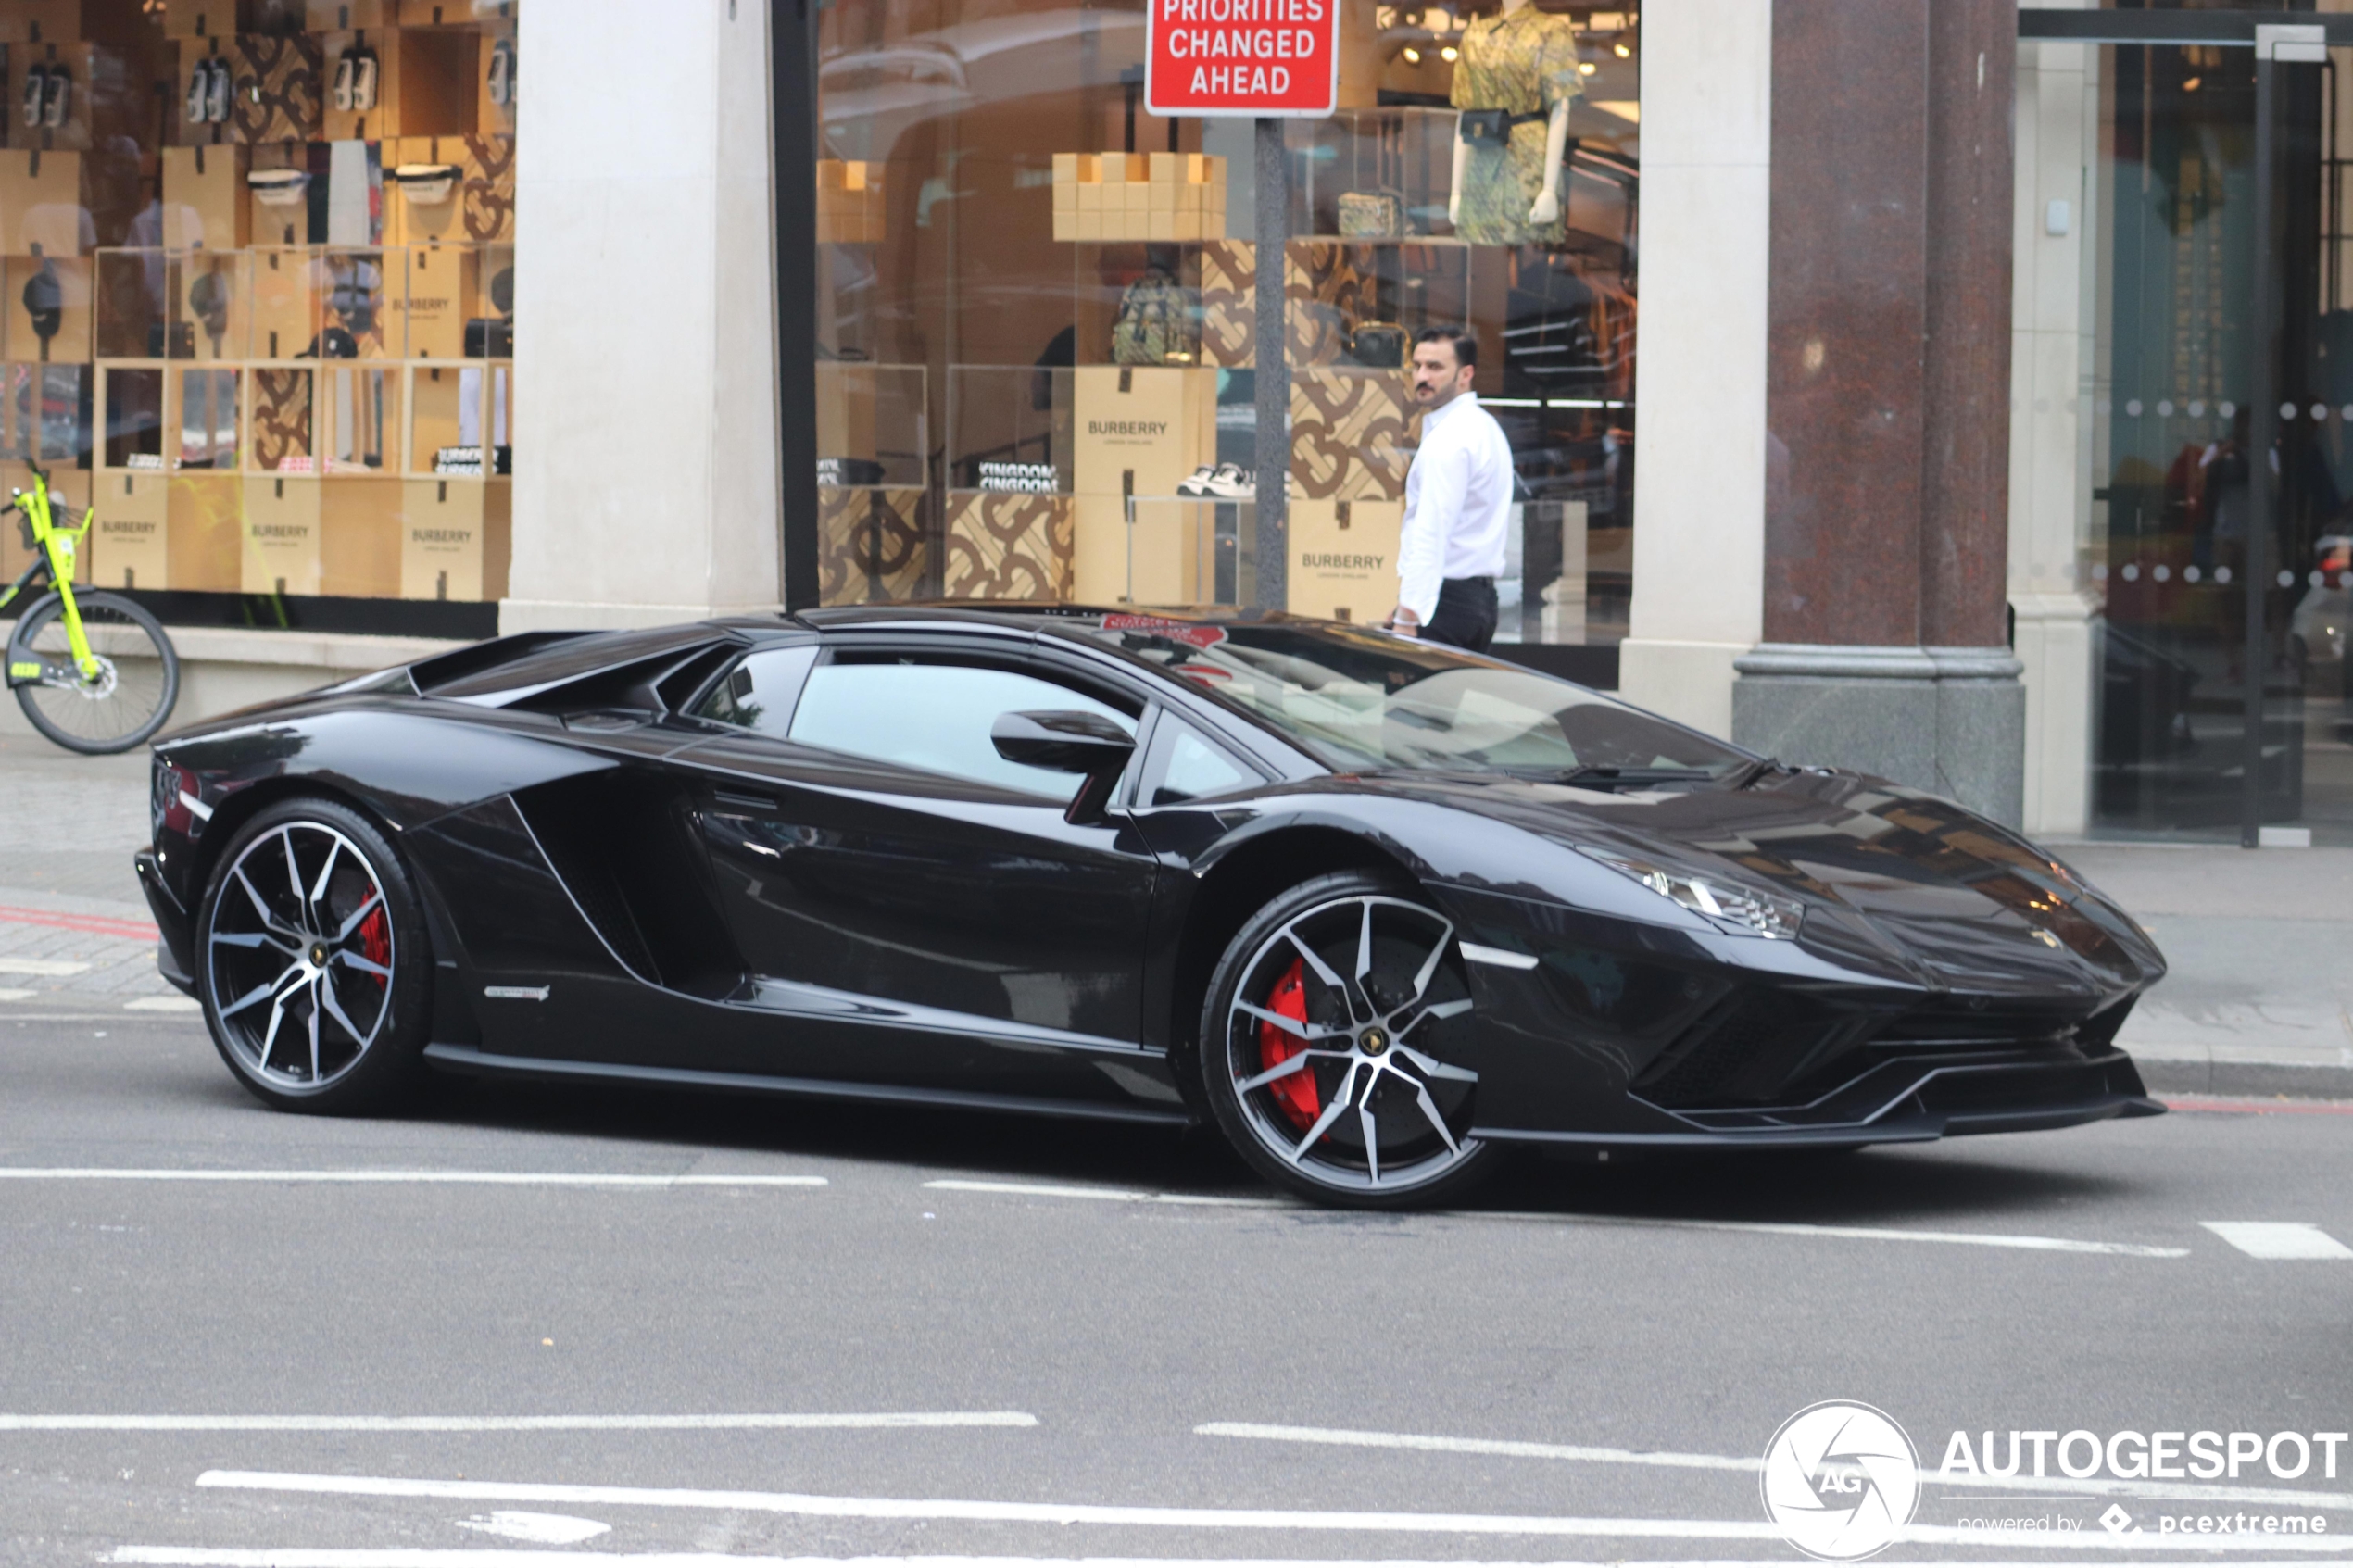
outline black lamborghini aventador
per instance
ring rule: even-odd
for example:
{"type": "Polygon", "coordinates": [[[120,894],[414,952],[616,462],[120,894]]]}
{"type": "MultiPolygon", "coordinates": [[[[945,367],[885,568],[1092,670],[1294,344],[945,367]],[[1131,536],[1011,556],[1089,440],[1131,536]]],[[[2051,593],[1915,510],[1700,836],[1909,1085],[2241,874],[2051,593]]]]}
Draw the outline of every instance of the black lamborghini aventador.
{"type": "Polygon", "coordinates": [[[497,640],[189,728],[154,744],[153,847],[138,857],[169,978],[196,997],[231,1072],[271,1106],[329,1112],[387,1108],[427,1070],[950,1104],[1164,1124],[1212,1120],[1268,1178],[1325,1202],[1424,1203],[1462,1191],[1514,1145],[1856,1146],[2157,1113],[2116,1033],[2165,965],[2145,930],[2055,858],[1949,801],[1865,776],[1779,765],[1565,681],[1358,627],[1265,617],[910,607],[497,640]]]}

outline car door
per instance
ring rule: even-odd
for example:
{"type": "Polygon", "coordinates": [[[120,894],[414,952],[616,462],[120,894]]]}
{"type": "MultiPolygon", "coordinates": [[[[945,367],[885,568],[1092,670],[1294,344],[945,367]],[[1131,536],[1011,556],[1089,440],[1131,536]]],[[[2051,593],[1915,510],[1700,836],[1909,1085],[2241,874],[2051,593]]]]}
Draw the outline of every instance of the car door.
{"type": "Polygon", "coordinates": [[[756,652],[717,686],[703,713],[732,729],[679,755],[699,776],[701,822],[726,917],[750,970],[757,1003],[828,1028],[856,1058],[846,1073],[994,1093],[1114,1096],[1135,1088],[1099,1064],[1141,1057],[1139,972],[1158,864],[1124,813],[1076,825],[1063,816],[1078,779],[1004,761],[989,736],[1001,713],[1076,709],[1104,716],[1133,733],[1141,704],[1049,670],[1019,650],[867,642],[827,649],[804,670],[756,652]]]}

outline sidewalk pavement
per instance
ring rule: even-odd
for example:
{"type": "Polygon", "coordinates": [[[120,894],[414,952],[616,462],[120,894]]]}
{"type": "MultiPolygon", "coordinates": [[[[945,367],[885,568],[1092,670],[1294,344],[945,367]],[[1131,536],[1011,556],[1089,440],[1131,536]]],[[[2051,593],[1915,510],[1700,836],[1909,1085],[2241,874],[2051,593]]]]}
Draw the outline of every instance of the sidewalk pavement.
{"type": "MultiPolygon", "coordinates": [[[[2353,1097],[2353,849],[2246,850],[2226,847],[2074,843],[2055,851],[2147,925],[2167,955],[2172,972],[2138,1007],[2120,1037],[2157,1093],[2353,1097]]],[[[153,927],[131,867],[131,854],[147,839],[146,754],[82,759],[26,734],[0,736],[0,1019],[196,1010],[156,973],[153,927]]]]}
{"type": "Polygon", "coordinates": [[[170,986],[156,970],[156,931],[132,871],[130,856],[148,839],[146,753],[88,759],[65,752],[29,734],[0,734],[0,1022],[129,1011],[196,1013],[196,1005],[170,986]]]}
{"type": "Polygon", "coordinates": [[[2152,933],[2170,962],[2171,973],[2140,1002],[2120,1035],[2152,1090],[2163,1093],[2272,1094],[2353,1099],[2353,848],[2273,849],[2082,843],[2053,847],[2055,853],[2118,901],[2152,933]]]}

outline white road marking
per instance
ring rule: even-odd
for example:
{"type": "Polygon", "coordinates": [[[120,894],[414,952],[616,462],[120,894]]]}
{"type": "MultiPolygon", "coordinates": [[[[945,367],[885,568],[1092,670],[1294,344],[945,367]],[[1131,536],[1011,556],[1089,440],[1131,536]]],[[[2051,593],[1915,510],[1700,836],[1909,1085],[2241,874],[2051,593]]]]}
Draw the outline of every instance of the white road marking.
{"type": "Polygon", "coordinates": [[[0,1180],[55,1181],[120,1181],[390,1185],[459,1185],[661,1188],[686,1186],[787,1186],[820,1187],[829,1185],[825,1178],[810,1175],[648,1174],[412,1170],[217,1170],[161,1168],[0,1168],[0,1180]]]}
{"type": "Polygon", "coordinates": [[[124,1004],[125,1010],[164,1013],[194,1013],[202,1011],[200,1003],[195,998],[178,995],[139,997],[124,1004]]]}
{"type": "MultiPolygon", "coordinates": [[[[716,1564],[738,1564],[757,1568],[1792,1568],[1792,1559],[1710,1559],[1520,1562],[1207,1559],[1024,1558],[963,1556],[808,1558],[690,1552],[550,1551],[510,1549],[237,1549],[126,1546],[103,1560],[113,1563],[162,1565],[166,1568],[560,1568],[576,1563],[623,1563],[635,1568],[710,1568],[716,1564]]],[[[1968,1568],[2051,1568],[2048,1558],[2034,1562],[1967,1559],[1968,1568]]],[[[1929,1562],[1877,1559],[1872,1568],[1950,1568],[1950,1559],[1929,1562]]],[[[2316,1568],[2308,1558],[2295,1568],[2316,1568]]],[[[2259,1561],[2237,1568],[2263,1568],[2259,1561]]]]}
{"type": "Polygon", "coordinates": [[[1195,1426],[1196,1435],[1287,1442],[1685,1468],[1755,1472],[1763,1468],[1760,1459],[1504,1440],[1465,1438],[1253,1424],[1218,1422],[1195,1426]]]}
{"type": "Polygon", "coordinates": [[[2189,1248],[2136,1244],[2099,1242],[2045,1236],[1839,1225],[1799,1223],[1743,1222],[1541,1212],[1466,1212],[1457,1217],[1563,1224],[1685,1229],[1782,1236],[1953,1245],[2157,1259],[2188,1257],[2189,1248]]]}
{"type": "Polygon", "coordinates": [[[20,987],[0,987],[0,1001],[23,1001],[33,997],[38,994],[35,990],[20,987]]]}
{"type": "Polygon", "coordinates": [[[65,977],[87,972],[92,967],[91,963],[82,961],[16,957],[0,957],[0,973],[51,977],[65,977]]]}
{"type": "Polygon", "coordinates": [[[495,1511],[490,1515],[452,1522],[457,1528],[541,1545],[573,1545],[610,1532],[611,1526],[603,1523],[570,1516],[518,1511],[495,1511]]]}
{"type": "Polygon", "coordinates": [[[2353,1250],[2313,1223],[2299,1223],[2253,1222],[2202,1222],[2202,1225],[2250,1257],[2266,1260],[2353,1260],[2353,1250]]]}
{"type": "MultiPolygon", "coordinates": [[[[1898,1241],[2162,1259],[2188,1257],[2189,1248],[2039,1236],[1765,1222],[1741,1222],[1518,1211],[1438,1210],[1432,1213],[1453,1219],[1642,1228],[1672,1228],[1847,1239],[1898,1241]]],[[[924,1183],[925,1189],[1129,1203],[1273,1209],[1300,1207],[1284,1199],[1202,1196],[1085,1186],[964,1180],[938,1180],[924,1183]]]]}
{"type": "MultiPolygon", "coordinates": [[[[1763,1467],[1760,1459],[1663,1451],[1241,1423],[1219,1422],[1196,1425],[1195,1435],[1297,1443],[1677,1468],[1757,1472],[1763,1467]]],[[[2070,1493],[2089,1496],[2118,1496],[2353,1511],[2353,1494],[2189,1483],[2038,1476],[1970,1475],[1947,1477],[1939,1472],[1918,1472],[1921,1484],[2070,1493]]]]}
{"type": "Polygon", "coordinates": [[[1024,1196],[1149,1204],[1250,1208],[1289,1208],[1297,1206],[1282,1199],[1163,1193],[1099,1187],[963,1180],[936,1180],[923,1184],[925,1189],[1014,1196],[1024,1196]]]}
{"type": "MultiPolygon", "coordinates": [[[[1097,1525],[1129,1527],[1567,1537],[1780,1540],[1780,1528],[1763,1521],[1743,1521],[1214,1508],[839,1497],[763,1492],[214,1471],[198,1475],[199,1487],[333,1495],[720,1511],[814,1517],[1097,1525]]],[[[1914,1543],[2105,1550],[2268,1550],[2284,1553],[2345,1552],[2341,1538],[2197,1537],[2196,1548],[2184,1548],[2177,1537],[1986,1530],[1917,1524],[1905,1527],[1897,1538],[1914,1543]]]]}
{"type": "Polygon", "coordinates": [[[1038,1426],[1038,1417],[1020,1411],[914,1411],[911,1412],[851,1412],[504,1416],[55,1414],[0,1413],[0,1432],[65,1431],[450,1433],[711,1430],[866,1429],[1038,1426]]]}

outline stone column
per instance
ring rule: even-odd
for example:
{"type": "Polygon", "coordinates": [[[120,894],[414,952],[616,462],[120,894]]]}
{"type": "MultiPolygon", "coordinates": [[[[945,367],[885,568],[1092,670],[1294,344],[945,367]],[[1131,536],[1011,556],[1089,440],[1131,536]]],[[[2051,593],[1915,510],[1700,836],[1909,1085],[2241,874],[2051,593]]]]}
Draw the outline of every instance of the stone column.
{"type": "Polygon", "coordinates": [[[2013,822],[2019,816],[2023,700],[2005,632],[2011,155],[2008,119],[2014,90],[2014,0],[1777,0],[1773,12],[1773,102],[1763,641],[1735,663],[1734,737],[1791,761],[1845,765],[1945,794],[2013,822]]]}
{"type": "Polygon", "coordinates": [[[1772,108],[1772,14],[1782,0],[1672,0],[1643,14],[1641,347],[1636,368],[1641,476],[1635,498],[1633,596],[1629,633],[1621,646],[1620,690],[1629,700],[1718,734],[1731,731],[1734,661],[1759,638],[1767,466],[1766,413],[1772,108]]]}
{"type": "Polygon", "coordinates": [[[2006,593],[2015,158],[2012,124],[2017,82],[2017,14],[2009,0],[1934,0],[1930,8],[1927,316],[1921,544],[1921,643],[1938,670],[1937,789],[2017,826],[2022,818],[2025,693],[2008,633],[2006,593]]]}
{"type": "Polygon", "coordinates": [[[523,194],[518,256],[514,509],[510,595],[500,605],[500,630],[648,625],[779,605],[779,488],[773,245],[769,194],[768,6],[682,6],[658,0],[604,0],[587,16],[547,6],[522,19],[521,48],[540,71],[535,89],[519,97],[519,183],[523,194]]]}

